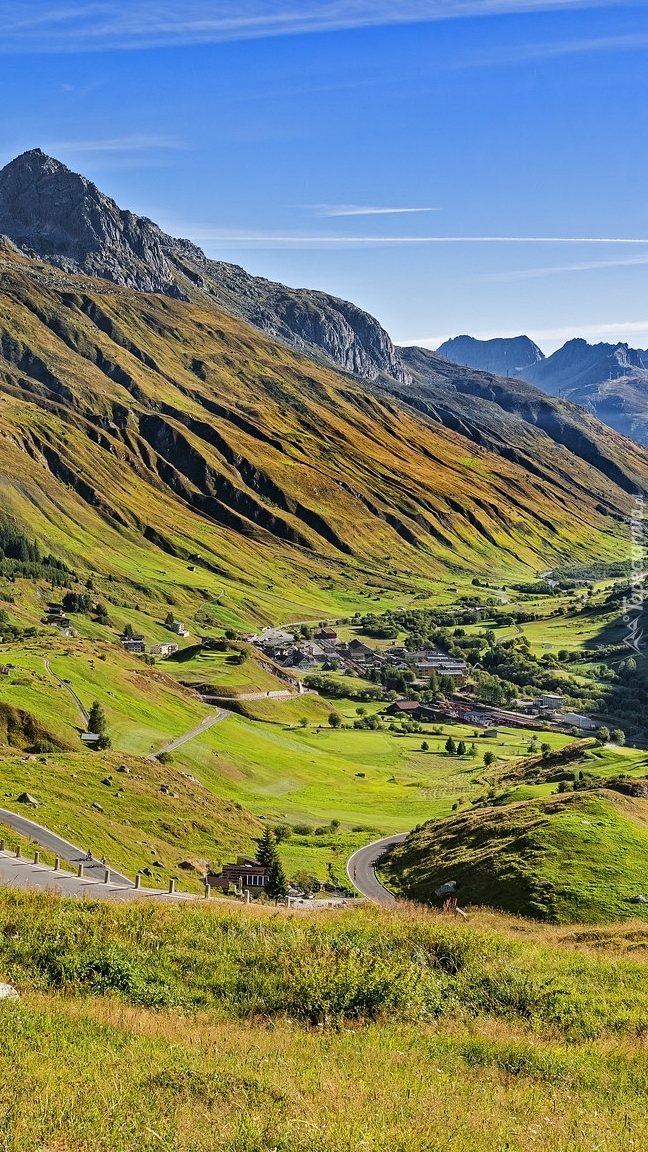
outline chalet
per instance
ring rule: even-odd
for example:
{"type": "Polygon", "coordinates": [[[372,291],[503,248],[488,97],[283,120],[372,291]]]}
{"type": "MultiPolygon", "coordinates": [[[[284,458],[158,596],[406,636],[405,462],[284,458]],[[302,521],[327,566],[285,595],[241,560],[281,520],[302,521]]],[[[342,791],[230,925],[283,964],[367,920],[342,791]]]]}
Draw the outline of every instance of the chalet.
{"type": "Polygon", "coordinates": [[[170,630],[176,634],[185,637],[189,635],[188,631],[185,627],[184,623],[174,620],[169,626],[170,630]]]}
{"type": "Polygon", "coordinates": [[[245,856],[238,856],[236,863],[229,863],[224,865],[220,874],[209,873],[206,877],[206,883],[212,887],[217,887],[227,890],[233,885],[241,889],[261,889],[265,887],[270,870],[253,858],[245,856]]]}
{"type": "Polygon", "coordinates": [[[352,639],[347,647],[349,657],[356,662],[361,663],[374,660],[376,656],[376,652],[370,647],[357,639],[352,639]]]}
{"type": "Polygon", "coordinates": [[[53,613],[45,617],[43,622],[47,625],[52,626],[56,626],[63,629],[70,628],[72,622],[61,613],[53,613]]]}
{"type": "Polygon", "coordinates": [[[144,637],[139,635],[129,636],[122,635],[120,638],[121,644],[126,651],[132,654],[146,654],[146,643],[144,637]]]}
{"type": "Polygon", "coordinates": [[[159,644],[153,645],[150,650],[150,655],[158,655],[163,657],[167,657],[176,653],[179,649],[179,645],[175,642],[165,642],[159,644]]]}
{"type": "Polygon", "coordinates": [[[443,707],[423,704],[418,701],[404,700],[399,700],[390,705],[386,710],[386,715],[420,721],[421,720],[433,721],[442,718],[453,718],[457,715],[447,706],[443,707]]]}

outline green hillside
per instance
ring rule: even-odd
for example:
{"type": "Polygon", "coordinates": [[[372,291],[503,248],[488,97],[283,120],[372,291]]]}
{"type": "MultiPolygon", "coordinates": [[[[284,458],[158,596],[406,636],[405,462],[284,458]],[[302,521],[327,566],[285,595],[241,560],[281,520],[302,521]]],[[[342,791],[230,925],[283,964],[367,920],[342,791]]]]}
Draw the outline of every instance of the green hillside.
{"type": "Polygon", "coordinates": [[[372,596],[376,608],[431,590],[442,575],[510,570],[519,574],[554,564],[616,556],[630,490],[648,478],[648,454],[600,426],[606,468],[544,436],[534,466],[481,449],[400,400],[357,380],[318,365],[219,310],[127,290],[76,275],[70,276],[5,248],[0,254],[0,420],[3,509],[59,559],[93,579],[100,594],[128,609],[152,601],[227,627],[338,614],[372,596]]]}
{"type": "MultiPolygon", "coordinates": [[[[91,752],[24,756],[0,746],[1,806],[22,816],[33,816],[17,798],[26,791],[35,797],[39,806],[32,818],[84,850],[90,847],[96,859],[105,856],[111,867],[133,878],[138,871],[144,872],[146,887],[166,887],[170,877],[178,877],[181,890],[202,892],[202,877],[211,866],[217,869],[235,853],[253,851],[263,826],[233,800],[220,798],[193,777],[176,766],[108,752],[100,756],[91,752]]],[[[11,847],[19,841],[11,828],[0,825],[0,833],[11,847]]],[[[43,861],[54,862],[50,853],[41,852],[43,861]]]]}
{"type": "Polygon", "coordinates": [[[557,923],[603,923],[630,917],[648,918],[648,904],[630,903],[632,896],[648,894],[648,807],[645,801],[625,797],[607,789],[519,801],[502,807],[486,807],[426,824],[392,852],[382,870],[387,884],[405,897],[440,905],[444,898],[435,896],[435,890],[448,881],[455,881],[460,905],[482,905],[557,923]]]}

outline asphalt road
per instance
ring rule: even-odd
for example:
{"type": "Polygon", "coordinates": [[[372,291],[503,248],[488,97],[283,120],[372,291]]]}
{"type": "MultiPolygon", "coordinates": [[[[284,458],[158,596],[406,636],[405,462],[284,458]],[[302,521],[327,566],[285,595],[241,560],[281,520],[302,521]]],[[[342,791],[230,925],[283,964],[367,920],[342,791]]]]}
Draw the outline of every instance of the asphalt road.
{"type": "Polygon", "coordinates": [[[197,726],[188,733],[176,739],[160,749],[145,758],[150,761],[155,759],[160,755],[164,753],[171,753],[187,742],[202,734],[218,722],[224,720],[230,713],[225,709],[218,708],[216,714],[206,718],[201,724],[197,726]]]}
{"type": "Polygon", "coordinates": [[[356,851],[347,862],[347,876],[363,896],[376,902],[388,904],[394,902],[396,898],[381,884],[376,875],[375,868],[380,858],[392,847],[403,842],[409,833],[399,833],[376,841],[356,851]]]}
{"type": "MultiPolygon", "coordinates": [[[[0,852],[0,885],[8,888],[45,891],[67,897],[80,897],[93,900],[128,901],[145,899],[166,902],[194,899],[193,894],[183,893],[170,894],[166,891],[157,889],[135,888],[132,882],[111,870],[109,884],[103,883],[104,867],[100,866],[100,877],[87,876],[80,878],[74,873],[54,869],[46,864],[35,864],[25,857],[17,858],[11,852],[0,852]]],[[[86,870],[91,871],[86,864],[86,870]]]]}
{"type": "MultiPolygon", "coordinates": [[[[48,829],[30,819],[9,810],[0,809],[0,821],[24,836],[32,839],[37,845],[50,851],[75,867],[83,862],[86,875],[93,880],[103,880],[105,866],[99,860],[87,860],[87,850],[72,844],[48,829]]],[[[123,875],[111,869],[111,876],[121,885],[133,886],[133,882],[123,875]]]]}

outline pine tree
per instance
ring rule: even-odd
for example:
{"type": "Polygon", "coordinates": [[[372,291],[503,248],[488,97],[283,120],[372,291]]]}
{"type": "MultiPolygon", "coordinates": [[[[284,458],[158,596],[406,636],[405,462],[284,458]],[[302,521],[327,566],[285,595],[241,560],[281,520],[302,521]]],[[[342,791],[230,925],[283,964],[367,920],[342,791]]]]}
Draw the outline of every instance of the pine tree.
{"type": "Polygon", "coordinates": [[[269,867],[269,872],[265,888],[266,895],[272,899],[284,898],[287,896],[288,886],[284,870],[278,855],[275,850],[274,858],[269,867]]]}
{"type": "Polygon", "coordinates": [[[462,756],[466,755],[466,745],[464,741],[460,740],[457,746],[457,755],[462,756]]]}
{"type": "Polygon", "coordinates": [[[107,722],[103,707],[100,702],[96,701],[92,705],[88,720],[88,731],[100,735],[106,734],[107,722]]]}
{"type": "Polygon", "coordinates": [[[277,851],[275,838],[269,827],[266,827],[261,838],[258,842],[259,847],[257,854],[257,859],[264,867],[271,868],[272,864],[277,858],[277,851]]]}
{"type": "Polygon", "coordinates": [[[449,736],[446,742],[445,747],[446,751],[450,754],[454,754],[456,751],[456,745],[454,740],[452,736],[449,736]]]}

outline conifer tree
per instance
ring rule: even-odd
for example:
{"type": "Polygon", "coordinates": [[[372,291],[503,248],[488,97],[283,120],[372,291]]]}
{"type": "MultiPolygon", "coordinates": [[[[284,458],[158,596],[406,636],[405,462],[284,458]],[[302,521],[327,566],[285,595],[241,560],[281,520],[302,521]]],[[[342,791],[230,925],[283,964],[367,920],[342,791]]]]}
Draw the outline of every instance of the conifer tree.
{"type": "Polygon", "coordinates": [[[278,854],[275,849],[274,859],[271,864],[265,888],[266,895],[272,899],[284,898],[287,896],[288,886],[285,874],[280,860],[278,854]]]}
{"type": "Polygon", "coordinates": [[[272,864],[277,858],[277,851],[275,838],[269,827],[266,827],[261,838],[258,842],[259,847],[257,854],[257,859],[264,867],[271,868],[272,864]]]}
{"type": "Polygon", "coordinates": [[[104,710],[100,702],[96,700],[92,705],[89,715],[88,724],[88,731],[100,735],[104,735],[107,727],[107,722],[104,710]]]}

